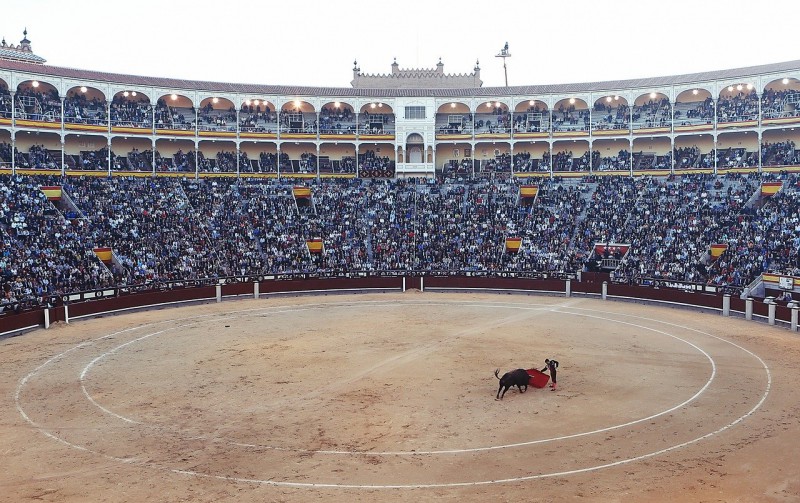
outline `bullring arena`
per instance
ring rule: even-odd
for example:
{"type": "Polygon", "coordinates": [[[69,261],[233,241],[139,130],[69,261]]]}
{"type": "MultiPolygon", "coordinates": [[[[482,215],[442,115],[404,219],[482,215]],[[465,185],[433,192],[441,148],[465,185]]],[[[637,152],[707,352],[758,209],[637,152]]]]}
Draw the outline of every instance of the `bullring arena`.
{"type": "Polygon", "coordinates": [[[354,61],[350,88],[247,84],[121,74],[48,65],[33,50],[26,30],[19,45],[0,42],[0,448],[0,501],[107,502],[381,501],[799,502],[800,346],[797,339],[800,292],[800,61],[650,78],[574,84],[484,87],[478,60],[470,73],[445,73],[441,60],[433,68],[401,69],[396,60],[386,76],[367,73],[354,61]],[[512,389],[498,401],[496,372],[544,367],[545,357],[560,361],[558,388],[512,389]]]}
{"type": "Polygon", "coordinates": [[[2,437],[4,501],[147,501],[510,501],[514,500],[657,501],[798,501],[800,480],[793,466],[798,454],[798,349],[796,335],[775,327],[683,309],[572,297],[406,291],[402,293],[281,297],[229,301],[74,321],[3,341],[2,437]],[[514,389],[498,402],[493,368],[539,367],[548,355],[562,361],[558,392],[532,388],[522,395],[514,389]]]}

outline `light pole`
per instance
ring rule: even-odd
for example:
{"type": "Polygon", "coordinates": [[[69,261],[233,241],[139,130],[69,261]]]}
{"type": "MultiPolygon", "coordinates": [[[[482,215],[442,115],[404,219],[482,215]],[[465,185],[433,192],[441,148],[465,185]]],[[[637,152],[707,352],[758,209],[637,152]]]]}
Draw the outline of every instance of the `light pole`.
{"type": "Polygon", "coordinates": [[[511,57],[509,50],[509,45],[507,41],[504,47],[496,57],[503,58],[503,64],[505,79],[505,86],[508,87],[508,78],[507,73],[506,58],[511,57]]]}

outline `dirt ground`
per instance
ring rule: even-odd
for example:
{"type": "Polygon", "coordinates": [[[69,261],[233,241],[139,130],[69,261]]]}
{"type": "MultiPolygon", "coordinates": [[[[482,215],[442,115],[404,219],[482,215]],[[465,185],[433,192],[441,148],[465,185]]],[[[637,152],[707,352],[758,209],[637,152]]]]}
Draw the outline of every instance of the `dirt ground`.
{"type": "Polygon", "coordinates": [[[800,501],[800,336],[782,328],[694,311],[594,299],[512,295],[411,292],[403,294],[363,294],[246,299],[79,320],[0,341],[0,454],[0,501],[104,502],[363,501],[569,501],[608,502],[686,501],[699,502],[800,501]],[[524,394],[513,388],[498,402],[494,369],[543,368],[545,357],[560,361],[558,390],[529,388],[524,394]]]}

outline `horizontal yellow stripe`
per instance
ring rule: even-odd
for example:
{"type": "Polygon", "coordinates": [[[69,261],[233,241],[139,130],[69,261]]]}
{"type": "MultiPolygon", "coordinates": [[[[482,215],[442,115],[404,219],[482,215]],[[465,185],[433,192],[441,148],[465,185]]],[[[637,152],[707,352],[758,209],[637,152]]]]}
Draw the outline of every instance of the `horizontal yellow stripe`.
{"type": "Polygon", "coordinates": [[[161,129],[156,129],[156,134],[160,135],[169,136],[183,136],[181,137],[190,136],[195,136],[195,130],[183,130],[161,129]]]}
{"type": "Polygon", "coordinates": [[[667,133],[671,132],[669,127],[659,127],[657,128],[646,128],[634,129],[633,132],[634,135],[641,134],[645,134],[658,133],[662,132],[667,133]]]}
{"type": "Polygon", "coordinates": [[[550,134],[546,132],[532,132],[530,133],[514,133],[513,137],[517,139],[534,138],[547,138],[550,134]]]}
{"type": "Polygon", "coordinates": [[[75,124],[65,123],[65,129],[68,130],[93,131],[94,132],[107,132],[108,128],[107,126],[96,125],[80,124],[75,124]]]}
{"type": "Polygon", "coordinates": [[[137,134],[148,134],[146,135],[152,134],[152,128],[144,128],[124,127],[120,127],[118,126],[111,129],[112,133],[137,134]]]}
{"type": "Polygon", "coordinates": [[[199,131],[199,136],[204,137],[236,137],[236,133],[228,131],[199,131]]]}
{"type": "Polygon", "coordinates": [[[59,122],[33,121],[20,119],[16,119],[16,126],[20,127],[37,127],[51,129],[60,129],[61,127],[59,122]]]}
{"type": "Polygon", "coordinates": [[[266,139],[276,139],[278,134],[274,133],[261,133],[245,132],[240,133],[240,138],[266,139]]]}

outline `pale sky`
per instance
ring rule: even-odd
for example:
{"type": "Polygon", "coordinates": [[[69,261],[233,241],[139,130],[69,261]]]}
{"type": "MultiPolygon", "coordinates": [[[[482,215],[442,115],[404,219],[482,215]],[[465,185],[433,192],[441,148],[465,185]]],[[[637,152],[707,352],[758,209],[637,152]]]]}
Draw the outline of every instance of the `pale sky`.
{"type": "Polygon", "coordinates": [[[751,0],[679,0],[655,2],[648,0],[477,1],[422,0],[228,1],[111,0],[1,0],[0,5],[0,36],[17,45],[26,26],[34,51],[52,65],[138,75],[245,83],[349,87],[355,58],[364,73],[388,73],[394,57],[402,68],[433,68],[441,56],[446,73],[470,73],[480,59],[481,75],[485,87],[504,85],[502,59],[494,57],[508,41],[511,57],[507,60],[509,85],[589,82],[701,72],[800,59],[800,41],[796,25],[800,17],[800,0],[755,1],[751,0]]]}

